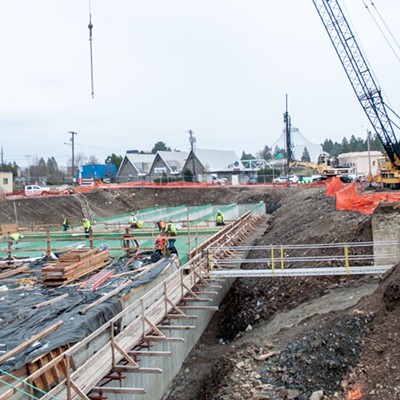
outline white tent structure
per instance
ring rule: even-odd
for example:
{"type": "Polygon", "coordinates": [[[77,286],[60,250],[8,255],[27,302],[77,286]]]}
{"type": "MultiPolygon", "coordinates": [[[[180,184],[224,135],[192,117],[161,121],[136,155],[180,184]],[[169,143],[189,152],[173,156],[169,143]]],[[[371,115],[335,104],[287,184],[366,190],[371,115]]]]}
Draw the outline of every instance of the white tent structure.
{"type": "MultiPolygon", "coordinates": [[[[310,142],[300,131],[299,128],[292,125],[291,128],[291,136],[293,148],[293,155],[296,160],[301,160],[304,150],[306,147],[310,156],[310,161],[315,162],[318,160],[318,156],[322,153],[322,145],[310,142]]],[[[273,143],[272,148],[274,150],[276,146],[281,148],[285,148],[285,137],[286,133],[284,129],[279,138],[273,143]]]]}

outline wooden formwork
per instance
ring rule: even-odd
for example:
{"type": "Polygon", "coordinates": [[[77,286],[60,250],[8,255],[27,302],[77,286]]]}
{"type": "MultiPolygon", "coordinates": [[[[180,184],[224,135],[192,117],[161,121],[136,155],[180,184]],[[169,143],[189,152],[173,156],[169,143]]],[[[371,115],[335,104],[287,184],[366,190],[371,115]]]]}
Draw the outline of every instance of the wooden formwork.
{"type": "MultiPolygon", "coordinates": [[[[102,379],[114,372],[145,372],[162,373],[162,370],[155,368],[144,368],[140,366],[140,349],[145,348],[150,349],[150,342],[163,341],[183,342],[184,338],[166,336],[162,331],[194,329],[195,325],[175,326],[171,323],[175,320],[195,320],[197,316],[185,314],[186,310],[206,310],[215,311],[219,307],[203,305],[213,300],[208,297],[219,293],[208,290],[204,292],[204,288],[219,289],[218,280],[211,277],[209,273],[209,261],[207,255],[207,246],[218,245],[234,246],[243,241],[250,233],[260,218],[259,214],[249,212],[233,223],[226,226],[190,254],[191,260],[181,268],[91,334],[86,338],[60,354],[49,360],[47,364],[35,370],[25,381],[30,385],[40,381],[47,389],[50,385],[43,379],[53,370],[57,370],[57,386],[50,390],[49,394],[61,400],[90,399],[88,393],[146,393],[146,388],[106,387],[98,386],[102,379]],[[105,344],[80,365],[75,365],[77,355],[84,349],[88,349],[101,336],[104,341],[104,336],[108,337],[105,344]],[[191,305],[190,302],[200,302],[201,305],[191,305]]],[[[0,400],[10,398],[0,396],[0,400]]]]}

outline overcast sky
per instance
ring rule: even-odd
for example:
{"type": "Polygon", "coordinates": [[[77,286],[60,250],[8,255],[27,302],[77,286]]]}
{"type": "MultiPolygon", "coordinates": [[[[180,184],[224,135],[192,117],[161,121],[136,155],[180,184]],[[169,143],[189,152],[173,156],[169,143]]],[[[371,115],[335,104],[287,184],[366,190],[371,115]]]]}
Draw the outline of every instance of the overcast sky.
{"type": "MultiPolygon", "coordinates": [[[[55,157],[60,165],[67,165],[71,156],[70,131],[77,131],[75,151],[95,156],[102,162],[107,155],[113,153],[124,155],[127,149],[150,150],[156,142],[161,140],[174,149],[188,151],[190,147],[188,130],[192,128],[199,149],[223,149],[256,154],[265,144],[273,145],[283,129],[282,115],[285,110],[285,95],[289,94],[289,109],[293,124],[312,142],[321,143],[326,137],[338,142],[352,134],[364,138],[368,122],[349,83],[311,0],[91,0],[95,98],[91,98],[88,19],[89,3],[85,0],[1,0],[0,5],[0,39],[1,43],[0,138],[6,162],[15,161],[22,166],[27,165],[28,156],[55,157]]],[[[346,7],[360,43],[386,96],[396,110],[400,112],[400,65],[382,37],[361,0],[340,0],[346,7]]],[[[400,0],[374,0],[377,9],[400,42],[400,0]]]]}

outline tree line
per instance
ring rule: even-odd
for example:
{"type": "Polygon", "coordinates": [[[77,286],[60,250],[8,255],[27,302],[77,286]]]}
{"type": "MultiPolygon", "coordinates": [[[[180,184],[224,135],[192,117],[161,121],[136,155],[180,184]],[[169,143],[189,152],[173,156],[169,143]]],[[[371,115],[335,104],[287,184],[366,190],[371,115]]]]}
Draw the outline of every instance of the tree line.
{"type": "MultiPolygon", "coordinates": [[[[22,176],[34,178],[46,177],[48,182],[61,182],[70,178],[71,170],[59,167],[55,158],[51,157],[47,159],[35,157],[27,168],[23,172],[16,163],[17,162],[0,164],[0,170],[6,172],[12,172],[14,177],[20,176],[22,171],[22,176]]],[[[345,136],[340,143],[334,142],[330,139],[326,139],[322,144],[322,150],[336,158],[339,154],[353,152],[360,152],[368,150],[368,139],[360,138],[352,134],[349,141],[345,136]]],[[[265,147],[254,155],[243,151],[241,156],[241,160],[247,160],[261,158],[267,161],[275,159],[286,158],[286,150],[276,145],[274,149],[265,144],[265,147]]],[[[96,157],[92,155],[88,156],[83,153],[78,153],[75,158],[74,162],[75,166],[79,166],[87,164],[98,164],[99,162],[96,157]]],[[[376,135],[370,134],[369,141],[369,146],[371,151],[377,150],[384,153],[384,149],[380,140],[376,135]]],[[[106,157],[104,164],[115,164],[118,170],[124,156],[113,153],[106,157]]],[[[171,151],[171,148],[166,145],[164,141],[157,141],[150,152],[155,155],[158,151],[171,151]]],[[[309,151],[305,148],[301,157],[301,161],[310,161],[309,151]]],[[[145,151],[138,151],[139,154],[145,154],[145,151]]],[[[71,159],[68,164],[71,165],[71,159]]]]}
{"type": "MultiPolygon", "coordinates": [[[[334,142],[330,139],[326,139],[321,145],[324,152],[328,153],[331,157],[336,157],[340,154],[352,152],[360,152],[368,150],[368,139],[361,138],[357,138],[352,134],[349,141],[345,136],[341,142],[334,142]]],[[[273,149],[266,144],[263,149],[254,155],[250,153],[242,152],[241,160],[246,160],[260,158],[267,160],[271,160],[279,158],[286,158],[286,152],[284,148],[277,146],[273,149]]],[[[384,155],[385,151],[381,142],[377,135],[369,133],[369,147],[371,151],[381,151],[384,155]]],[[[306,147],[300,161],[309,161],[309,154],[306,147]]]]}

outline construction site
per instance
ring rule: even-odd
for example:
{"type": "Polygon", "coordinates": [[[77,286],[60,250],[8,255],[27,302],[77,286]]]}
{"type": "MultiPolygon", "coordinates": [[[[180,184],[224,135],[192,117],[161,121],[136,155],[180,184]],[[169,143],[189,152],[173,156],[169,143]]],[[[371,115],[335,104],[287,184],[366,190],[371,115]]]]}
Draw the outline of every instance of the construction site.
{"type": "Polygon", "coordinates": [[[397,370],[399,341],[397,329],[399,312],[398,233],[398,203],[391,193],[359,194],[349,202],[359,206],[359,211],[338,209],[339,193],[348,191],[355,184],[343,185],[335,195],[327,195],[332,186],[321,182],[316,186],[298,185],[237,187],[96,189],[86,194],[0,201],[2,231],[0,283],[0,374],[0,399],[329,399],[400,399],[397,370]],[[155,260],[152,256],[157,232],[156,221],[171,220],[179,227],[176,244],[177,254],[163,254],[155,260]],[[18,244],[10,244],[4,230],[16,228],[24,236],[18,244]],[[129,229],[128,219],[133,209],[143,221],[142,229],[129,229]],[[87,239],[80,224],[82,217],[91,218],[93,231],[87,239]],[[225,226],[215,227],[214,214],[218,208],[225,214],[225,226]],[[61,223],[66,214],[71,218],[71,230],[62,232],[61,223]],[[385,196],[389,201],[371,201],[385,196]],[[376,204],[365,213],[366,204],[376,204]]]}

